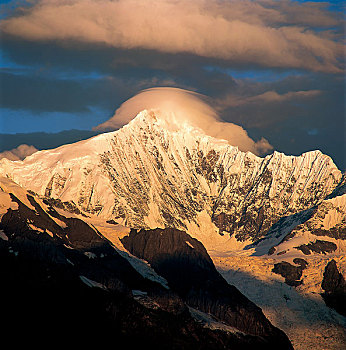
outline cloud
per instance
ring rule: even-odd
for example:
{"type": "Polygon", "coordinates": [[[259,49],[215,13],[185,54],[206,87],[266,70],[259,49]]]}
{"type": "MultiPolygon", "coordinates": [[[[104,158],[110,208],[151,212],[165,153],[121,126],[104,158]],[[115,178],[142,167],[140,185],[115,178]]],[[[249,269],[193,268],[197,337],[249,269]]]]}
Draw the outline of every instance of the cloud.
{"type": "Polygon", "coordinates": [[[23,144],[18,146],[18,147],[11,150],[5,151],[0,153],[0,159],[5,158],[6,158],[13,161],[22,160],[28,156],[29,156],[38,151],[34,146],[30,145],[23,144]]]}
{"type": "Polygon", "coordinates": [[[126,124],[136,116],[141,111],[145,109],[161,111],[170,125],[179,126],[183,123],[187,123],[193,126],[201,129],[207,134],[214,137],[227,140],[232,146],[238,146],[241,151],[249,151],[258,155],[266,153],[273,148],[266,139],[262,138],[257,142],[250,138],[246,131],[241,126],[222,121],[218,116],[215,110],[206,102],[207,97],[190,91],[176,88],[160,87],[162,88],[153,88],[142,91],[122,104],[116,111],[113,117],[101,124],[95,127],[94,130],[114,130],[126,124]]]}
{"type": "Polygon", "coordinates": [[[226,96],[217,100],[218,108],[222,110],[228,107],[235,107],[244,105],[255,104],[270,104],[288,102],[288,101],[306,99],[311,98],[317,96],[321,94],[321,90],[296,91],[291,91],[281,94],[275,91],[271,90],[272,91],[267,91],[257,95],[251,96],[238,96],[233,94],[229,94],[226,96]]]}
{"type": "Polygon", "coordinates": [[[207,58],[224,60],[230,63],[244,65],[253,64],[266,67],[287,68],[295,68],[327,72],[341,72],[341,63],[343,56],[343,45],[336,34],[329,30],[330,27],[342,27],[342,21],[324,8],[325,4],[265,0],[257,1],[185,0],[165,0],[155,1],[121,0],[117,1],[103,0],[42,0],[20,13],[3,20],[0,27],[3,34],[17,37],[31,41],[57,41],[64,45],[70,45],[75,42],[105,46],[127,50],[140,49],[153,50],[165,53],[187,53],[207,58]]]}

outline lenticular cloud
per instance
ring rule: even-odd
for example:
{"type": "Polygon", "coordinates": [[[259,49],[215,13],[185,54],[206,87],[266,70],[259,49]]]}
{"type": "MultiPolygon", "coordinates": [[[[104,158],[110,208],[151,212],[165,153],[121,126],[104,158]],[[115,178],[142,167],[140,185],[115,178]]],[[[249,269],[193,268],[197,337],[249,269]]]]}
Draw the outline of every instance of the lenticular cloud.
{"type": "Polygon", "coordinates": [[[166,119],[174,119],[174,124],[179,126],[179,124],[187,123],[194,127],[200,128],[208,135],[218,138],[227,140],[232,146],[238,146],[241,151],[249,151],[258,155],[264,154],[273,148],[266,139],[263,138],[257,142],[251,139],[243,128],[238,125],[222,121],[218,116],[216,112],[206,101],[206,97],[197,93],[177,88],[162,87],[158,88],[153,88],[142,91],[122,104],[110,119],[94,128],[96,130],[101,130],[108,131],[117,129],[128,123],[131,120],[141,111],[145,109],[150,110],[158,110],[162,112],[166,119]]]}

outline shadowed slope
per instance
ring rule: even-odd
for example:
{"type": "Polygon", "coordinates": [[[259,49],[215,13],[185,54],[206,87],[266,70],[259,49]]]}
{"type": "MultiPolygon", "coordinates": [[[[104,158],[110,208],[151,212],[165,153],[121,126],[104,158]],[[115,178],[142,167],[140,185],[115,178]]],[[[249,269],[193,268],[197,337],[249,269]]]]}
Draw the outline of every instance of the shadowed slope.
{"type": "Polygon", "coordinates": [[[179,294],[188,305],[210,314],[229,325],[249,334],[260,336],[268,346],[274,348],[280,344],[281,348],[291,349],[290,342],[283,332],[271,325],[259,308],[249,300],[234,287],[226,282],[217,271],[207,252],[201,243],[184,232],[174,229],[157,229],[148,231],[143,230],[139,231],[132,230],[129,236],[123,238],[121,243],[133,254],[149,262],[154,269],[161,275],[166,278],[171,288],[179,294]]]}

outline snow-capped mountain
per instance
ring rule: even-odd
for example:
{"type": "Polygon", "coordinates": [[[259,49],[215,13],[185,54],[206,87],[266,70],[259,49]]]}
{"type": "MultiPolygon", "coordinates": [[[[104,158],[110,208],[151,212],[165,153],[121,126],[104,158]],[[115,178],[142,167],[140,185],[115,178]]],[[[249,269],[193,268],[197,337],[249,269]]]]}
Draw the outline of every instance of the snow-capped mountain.
{"type": "Polygon", "coordinates": [[[120,130],[96,136],[88,140],[46,151],[40,151],[22,161],[13,162],[3,159],[0,164],[0,175],[8,177],[25,188],[44,196],[55,198],[70,203],[86,214],[93,214],[108,220],[113,220],[132,228],[174,227],[202,236],[233,236],[239,241],[256,240],[264,236],[271,226],[279,219],[309,208],[320,203],[338,184],[342,176],[330,157],[318,151],[307,152],[298,157],[289,156],[276,152],[263,158],[258,157],[249,152],[244,153],[224,141],[207,136],[200,130],[186,123],[181,125],[174,121],[174,115],[167,116],[157,110],[144,111],[120,130]]]}
{"type": "MultiPolygon", "coordinates": [[[[230,285],[234,285],[247,297],[261,307],[271,323],[286,332],[296,349],[338,349],[346,340],[343,335],[346,322],[343,306],[346,295],[345,273],[346,203],[345,179],[330,157],[318,151],[307,152],[297,157],[276,152],[263,158],[240,151],[223,140],[212,138],[197,128],[175,119],[174,115],[154,110],[145,110],[123,128],[56,149],[37,152],[23,161],[0,160],[0,248],[4,266],[10,266],[4,277],[10,287],[14,276],[23,276],[27,264],[34,275],[39,271],[38,287],[47,288],[47,278],[53,277],[53,283],[67,285],[62,294],[72,292],[79,306],[79,292],[89,294],[79,284],[107,292],[95,306],[103,308],[120,310],[120,317],[114,316],[123,328],[128,326],[127,316],[117,298],[113,300],[111,308],[102,301],[115,291],[136,311],[137,302],[144,308],[129,315],[135,320],[131,327],[149,317],[159,324],[173,319],[181,327],[176,334],[169,328],[155,329],[154,334],[168,334],[178,342],[186,324],[193,329],[192,337],[206,337],[205,347],[219,349],[226,344],[252,348],[266,337],[264,348],[275,347],[279,338],[290,348],[283,335],[272,326],[259,310],[221,280],[215,268],[230,285]],[[50,268],[49,273],[41,270],[37,260],[50,268]],[[69,267],[68,280],[59,271],[69,267]],[[328,342],[322,339],[328,333],[328,342]]],[[[152,325],[139,330],[142,340],[153,330],[152,325]]],[[[21,291],[22,277],[18,277],[14,287],[21,291]]],[[[185,341],[193,347],[195,343],[188,337],[185,341]]],[[[35,287],[30,293],[36,295],[35,287]]]]}

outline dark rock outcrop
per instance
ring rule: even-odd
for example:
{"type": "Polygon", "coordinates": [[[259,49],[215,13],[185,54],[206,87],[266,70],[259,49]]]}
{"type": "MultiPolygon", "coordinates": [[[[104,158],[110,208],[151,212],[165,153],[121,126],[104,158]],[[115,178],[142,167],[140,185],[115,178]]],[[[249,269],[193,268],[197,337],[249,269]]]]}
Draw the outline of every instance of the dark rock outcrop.
{"type": "Polygon", "coordinates": [[[297,287],[298,286],[303,282],[301,279],[302,275],[302,271],[306,268],[307,264],[307,262],[303,259],[295,258],[293,262],[299,265],[300,266],[295,266],[287,262],[283,261],[279,263],[274,264],[272,271],[273,272],[280,275],[285,278],[285,283],[291,286],[297,287]]]}
{"type": "Polygon", "coordinates": [[[303,270],[304,269],[307,267],[308,263],[307,261],[301,258],[295,258],[294,257],[293,262],[296,264],[301,266],[303,270]]]}
{"type": "Polygon", "coordinates": [[[279,347],[290,349],[291,345],[285,334],[270,323],[259,308],[242,294],[233,286],[228,284],[217,271],[205,248],[201,243],[184,232],[176,229],[163,229],[131,231],[129,236],[123,237],[122,244],[134,255],[149,262],[156,272],[165,277],[173,291],[177,292],[188,305],[201,311],[210,314],[219,320],[245,333],[253,335],[262,339],[259,344],[263,341],[267,348],[275,348],[279,347]]]}
{"type": "Polygon", "coordinates": [[[324,272],[323,280],[321,286],[324,291],[325,291],[322,296],[327,306],[335,309],[339,313],[346,316],[346,282],[342,274],[338,270],[336,263],[333,258],[327,265],[324,272]]]}
{"type": "Polygon", "coordinates": [[[345,222],[339,224],[334,227],[328,229],[328,230],[320,228],[318,228],[311,230],[311,233],[317,236],[327,236],[335,239],[339,239],[346,240],[346,229],[345,222]]]}
{"type": "Polygon", "coordinates": [[[333,242],[320,240],[316,240],[315,242],[311,242],[307,244],[299,245],[301,246],[294,247],[295,249],[300,250],[306,255],[310,255],[312,251],[321,254],[331,253],[335,251],[337,249],[337,245],[333,242]]]}

